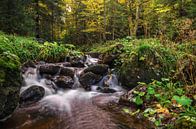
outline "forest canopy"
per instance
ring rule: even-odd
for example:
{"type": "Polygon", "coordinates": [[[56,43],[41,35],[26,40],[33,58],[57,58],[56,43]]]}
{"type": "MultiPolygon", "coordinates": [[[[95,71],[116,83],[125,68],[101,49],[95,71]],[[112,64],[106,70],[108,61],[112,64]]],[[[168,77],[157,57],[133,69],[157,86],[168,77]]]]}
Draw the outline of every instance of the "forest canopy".
{"type": "Polygon", "coordinates": [[[159,38],[162,40],[171,40],[177,42],[181,42],[193,40],[195,39],[195,31],[196,25],[195,21],[196,9],[196,0],[2,0],[0,3],[0,30],[10,34],[25,36],[32,36],[45,41],[59,41],[79,44],[99,42],[130,36],[130,38],[145,38],[154,37],[159,38]]]}

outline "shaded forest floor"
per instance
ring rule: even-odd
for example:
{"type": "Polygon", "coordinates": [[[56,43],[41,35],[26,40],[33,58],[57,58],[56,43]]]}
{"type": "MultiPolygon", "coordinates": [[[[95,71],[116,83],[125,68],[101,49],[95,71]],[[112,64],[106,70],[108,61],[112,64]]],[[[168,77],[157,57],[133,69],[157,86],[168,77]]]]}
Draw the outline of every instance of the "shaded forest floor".
{"type": "MultiPolygon", "coordinates": [[[[27,38],[10,36],[0,33],[0,65],[4,68],[12,68],[29,60],[52,62],[59,62],[64,61],[65,57],[76,56],[82,56],[86,53],[101,59],[101,63],[107,64],[112,68],[114,68],[119,77],[119,79],[124,87],[129,91],[121,98],[120,103],[126,107],[122,111],[132,115],[143,116],[153,122],[157,127],[172,128],[196,128],[196,41],[180,44],[169,42],[165,42],[163,43],[156,39],[132,39],[126,38],[108,42],[90,45],[76,46],[69,44],[50,43],[48,42],[41,44],[31,38],[27,38]],[[13,56],[16,57],[17,60],[13,60],[13,56]]],[[[0,74],[0,84],[4,79],[4,75],[0,74]]]]}

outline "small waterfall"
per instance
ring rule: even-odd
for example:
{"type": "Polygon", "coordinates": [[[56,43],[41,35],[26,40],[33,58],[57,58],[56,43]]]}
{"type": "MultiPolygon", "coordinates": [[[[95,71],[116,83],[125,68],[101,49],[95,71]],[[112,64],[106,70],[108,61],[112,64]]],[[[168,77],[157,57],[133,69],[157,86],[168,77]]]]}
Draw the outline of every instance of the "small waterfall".
{"type": "Polygon", "coordinates": [[[94,65],[98,63],[99,59],[95,58],[93,58],[89,55],[86,55],[85,67],[86,66],[94,65]]]}
{"type": "Polygon", "coordinates": [[[117,91],[123,91],[124,89],[120,86],[116,75],[114,74],[110,74],[103,77],[103,78],[97,85],[101,87],[106,86],[117,91]]]}
{"type": "Polygon", "coordinates": [[[83,71],[83,69],[76,69],[74,76],[74,83],[73,87],[74,89],[79,88],[81,84],[80,85],[79,78],[79,77],[83,71]]]}
{"type": "Polygon", "coordinates": [[[36,85],[37,86],[43,87],[45,90],[45,95],[50,95],[54,93],[55,92],[54,90],[55,84],[51,81],[44,78],[41,78],[40,80],[39,74],[37,68],[30,68],[32,67],[28,68],[26,72],[23,74],[24,82],[24,87],[23,85],[20,91],[20,93],[21,93],[32,86],[36,85]]]}

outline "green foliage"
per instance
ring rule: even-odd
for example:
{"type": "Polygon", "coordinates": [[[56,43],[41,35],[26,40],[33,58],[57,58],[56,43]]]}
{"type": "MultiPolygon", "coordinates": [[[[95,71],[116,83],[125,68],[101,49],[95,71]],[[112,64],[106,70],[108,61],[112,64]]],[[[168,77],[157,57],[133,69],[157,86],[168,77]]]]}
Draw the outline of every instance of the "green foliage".
{"type": "Polygon", "coordinates": [[[196,55],[196,41],[191,43],[187,42],[189,43],[178,44],[174,47],[178,48],[176,49],[182,52],[183,52],[191,54],[196,55]]]}
{"type": "Polygon", "coordinates": [[[21,62],[24,62],[28,60],[42,60],[50,62],[54,62],[63,61],[65,57],[71,55],[76,56],[81,54],[80,52],[75,50],[75,47],[71,45],[66,45],[60,44],[53,42],[55,43],[44,42],[46,43],[41,44],[31,38],[25,38],[21,37],[9,36],[3,34],[1,35],[0,36],[0,53],[7,52],[9,51],[11,54],[15,54],[16,55],[19,57],[21,62]]]}
{"type": "MultiPolygon", "coordinates": [[[[134,97],[131,101],[132,101],[137,105],[141,106],[142,108],[143,109],[139,112],[141,113],[150,120],[157,126],[161,126],[171,128],[173,128],[173,126],[183,126],[184,128],[189,127],[194,127],[194,124],[196,121],[195,117],[196,109],[192,102],[193,102],[192,98],[189,97],[185,95],[185,86],[184,86],[178,82],[173,83],[170,79],[166,78],[162,78],[162,81],[158,81],[154,80],[153,82],[148,84],[144,83],[139,83],[139,86],[134,89],[132,93],[134,97]],[[165,117],[169,116],[168,115],[171,117],[176,117],[178,118],[173,120],[176,120],[172,122],[172,124],[166,123],[169,121],[165,121],[165,117]]],[[[189,96],[191,96],[190,93],[189,96]]]]}
{"type": "Polygon", "coordinates": [[[134,98],[133,101],[135,103],[138,105],[142,105],[143,103],[143,101],[140,96],[138,96],[134,98]]]}
{"type": "MultiPolygon", "coordinates": [[[[2,68],[14,70],[18,70],[20,67],[20,62],[19,58],[15,55],[11,53],[8,51],[6,52],[2,52],[4,53],[0,54],[0,67],[2,68]]],[[[3,73],[0,74],[3,75],[3,73]]]]}
{"type": "Polygon", "coordinates": [[[147,94],[154,95],[155,93],[155,91],[153,87],[148,87],[147,90],[147,94]]]}
{"type": "MultiPolygon", "coordinates": [[[[8,51],[6,52],[4,52],[0,54],[0,89],[1,91],[6,89],[2,88],[2,86],[8,85],[9,87],[11,82],[12,83],[9,78],[10,77],[7,77],[8,72],[12,73],[15,77],[16,75],[16,78],[20,78],[19,71],[20,71],[20,67],[21,65],[20,60],[17,56],[13,54],[8,51]]],[[[17,81],[16,79],[14,83],[17,83],[17,81]]]]}
{"type": "Polygon", "coordinates": [[[186,111],[182,113],[181,112],[175,123],[171,123],[173,124],[169,127],[185,128],[196,128],[196,111],[195,107],[191,107],[187,109],[186,110],[186,111]]]}
{"type": "MultiPolygon", "coordinates": [[[[158,77],[173,77],[180,81],[184,82],[187,81],[189,85],[191,80],[192,85],[194,81],[194,72],[193,72],[195,68],[195,52],[196,48],[194,42],[187,42],[186,44],[182,44],[180,45],[173,42],[164,43],[164,44],[159,41],[161,40],[153,39],[135,39],[123,38],[125,39],[120,39],[100,44],[94,44],[90,47],[92,52],[98,52],[103,54],[104,55],[112,55],[116,56],[114,63],[115,68],[122,74],[126,74],[128,71],[130,75],[131,74],[130,69],[134,69],[138,68],[142,71],[146,71],[149,73],[148,76],[152,75],[150,79],[155,79],[159,80],[161,78],[155,78],[158,77]],[[179,73],[183,73],[184,71],[186,72],[184,76],[183,75],[179,73]],[[180,77],[187,77],[184,79],[180,79],[180,77]],[[119,48],[120,45],[124,47],[119,48]],[[190,65],[192,61],[192,66],[190,66],[190,65]],[[190,73],[186,73],[189,72],[190,70],[190,73]]],[[[88,46],[84,46],[85,49],[88,46]]],[[[150,82],[152,80],[150,80],[146,82],[150,82]]],[[[88,47],[88,52],[89,50],[89,45],[88,47]]],[[[136,73],[135,71],[134,74],[136,73]]]]}
{"type": "Polygon", "coordinates": [[[190,106],[192,101],[191,99],[185,96],[184,95],[180,97],[175,95],[174,95],[172,99],[173,100],[177,101],[177,103],[181,104],[183,106],[190,106]]]}
{"type": "MultiPolygon", "coordinates": [[[[115,61],[115,65],[122,74],[127,72],[130,67],[130,69],[134,68],[143,69],[143,71],[149,70],[152,77],[158,76],[167,77],[175,71],[176,67],[176,63],[179,55],[180,55],[178,51],[175,51],[172,46],[160,44],[162,43],[159,40],[155,39],[139,39],[141,40],[136,39],[132,39],[124,38],[126,39],[121,39],[104,43],[103,45],[96,44],[92,46],[91,50],[94,52],[106,53],[104,54],[109,55],[117,55],[117,57],[115,61]],[[119,49],[117,46],[119,46],[119,44],[123,45],[123,47],[119,49]]],[[[151,81],[150,79],[148,82],[151,81]]],[[[158,78],[153,78],[156,79],[158,78]]]]}

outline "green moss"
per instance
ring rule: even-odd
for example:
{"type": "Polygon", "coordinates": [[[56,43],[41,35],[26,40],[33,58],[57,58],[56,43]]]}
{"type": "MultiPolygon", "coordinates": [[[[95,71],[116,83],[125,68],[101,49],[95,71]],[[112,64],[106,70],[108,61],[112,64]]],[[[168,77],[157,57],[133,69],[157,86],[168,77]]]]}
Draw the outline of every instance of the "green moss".
{"type": "Polygon", "coordinates": [[[16,107],[18,103],[19,96],[19,92],[21,85],[22,82],[20,72],[20,66],[21,66],[19,58],[15,55],[11,53],[8,51],[9,52],[4,52],[0,54],[0,119],[1,119],[9,115],[13,112],[16,107]]]}

